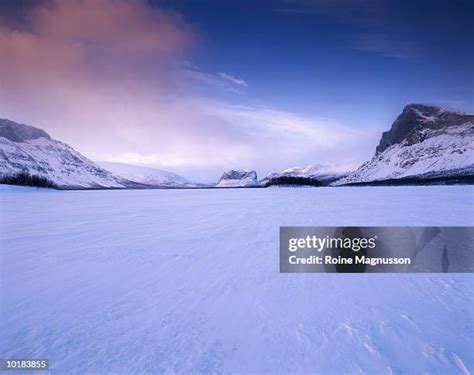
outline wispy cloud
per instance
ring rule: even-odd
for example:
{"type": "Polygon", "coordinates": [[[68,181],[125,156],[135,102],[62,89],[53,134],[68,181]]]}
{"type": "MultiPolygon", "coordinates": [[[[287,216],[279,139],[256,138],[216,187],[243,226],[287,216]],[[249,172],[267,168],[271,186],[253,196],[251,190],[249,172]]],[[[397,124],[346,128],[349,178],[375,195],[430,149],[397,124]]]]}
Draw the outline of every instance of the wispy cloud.
{"type": "MultiPolygon", "coordinates": [[[[361,131],[348,127],[333,119],[308,116],[262,106],[232,105],[223,102],[199,99],[190,101],[186,105],[195,118],[190,120],[197,129],[201,128],[205,133],[189,134],[180,142],[188,142],[190,136],[196,136],[195,142],[185,147],[167,149],[160,146],[160,152],[135,152],[117,153],[108,156],[108,160],[129,163],[158,166],[174,170],[192,176],[198,169],[214,168],[215,177],[225,168],[253,168],[264,174],[296,165],[337,162],[339,163],[360,162],[372,155],[378,132],[369,130],[361,131]],[[213,132],[206,132],[206,128],[213,127],[213,132]],[[354,153],[355,149],[361,150],[363,153],[354,153]]],[[[167,143],[177,141],[167,139],[167,143]]]]}
{"type": "Polygon", "coordinates": [[[244,89],[248,87],[248,84],[244,81],[228,75],[224,73],[213,73],[204,71],[198,67],[194,66],[184,66],[181,70],[181,74],[185,79],[189,80],[193,83],[206,86],[206,87],[211,88],[218,89],[234,93],[241,95],[244,94],[244,89]]]}
{"type": "Polygon", "coordinates": [[[218,73],[219,76],[232,82],[236,84],[241,86],[248,87],[248,85],[246,81],[237,78],[228,74],[220,72],[221,73],[218,73]]]}

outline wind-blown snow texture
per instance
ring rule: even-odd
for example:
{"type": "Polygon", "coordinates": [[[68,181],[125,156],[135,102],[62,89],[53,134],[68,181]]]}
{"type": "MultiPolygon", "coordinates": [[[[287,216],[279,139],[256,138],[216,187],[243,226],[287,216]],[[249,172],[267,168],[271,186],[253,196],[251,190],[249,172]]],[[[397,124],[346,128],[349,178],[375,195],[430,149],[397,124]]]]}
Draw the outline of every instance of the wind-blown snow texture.
{"type": "Polygon", "coordinates": [[[466,374],[474,372],[474,298],[472,274],[279,274],[279,225],[392,225],[473,225],[472,203],[474,190],[469,186],[316,188],[176,190],[54,191],[0,186],[0,244],[1,248],[0,329],[0,358],[49,358],[53,373],[319,373],[323,374],[352,373],[400,374],[405,373],[466,374]]]}
{"type": "Polygon", "coordinates": [[[374,157],[348,176],[337,181],[337,184],[356,183],[412,177],[423,178],[464,176],[469,175],[474,177],[474,115],[450,111],[440,107],[417,104],[412,104],[406,106],[401,114],[392,125],[391,129],[383,134],[374,157]]]}
{"type": "Polygon", "coordinates": [[[99,162],[98,164],[109,171],[128,180],[152,186],[169,187],[186,187],[193,186],[195,185],[183,177],[171,172],[158,169],[132,165],[113,162],[99,162]]]}
{"type": "Polygon", "coordinates": [[[0,118],[0,176],[11,176],[21,173],[25,173],[46,178],[58,186],[65,188],[94,188],[107,187],[118,188],[130,185],[129,182],[100,167],[65,143],[52,139],[44,130],[0,118]]]}

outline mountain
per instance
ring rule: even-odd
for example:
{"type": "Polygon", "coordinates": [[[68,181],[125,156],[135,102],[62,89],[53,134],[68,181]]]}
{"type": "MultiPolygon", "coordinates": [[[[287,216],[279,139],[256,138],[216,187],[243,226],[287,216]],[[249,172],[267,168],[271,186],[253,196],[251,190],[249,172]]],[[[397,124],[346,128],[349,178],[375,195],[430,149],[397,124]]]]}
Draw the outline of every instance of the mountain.
{"type": "Polygon", "coordinates": [[[453,111],[437,106],[417,104],[411,104],[406,106],[392,125],[390,130],[383,133],[372,159],[366,162],[355,171],[335,183],[339,184],[394,183],[444,182],[455,181],[472,181],[474,177],[474,114],[453,111]]]}
{"type": "Polygon", "coordinates": [[[98,164],[109,171],[128,180],[156,187],[156,186],[163,187],[191,187],[196,185],[181,176],[180,176],[171,172],[153,168],[145,167],[113,162],[99,162],[98,164]]]}
{"type": "Polygon", "coordinates": [[[228,170],[224,172],[216,186],[217,187],[255,187],[260,185],[257,178],[257,173],[252,170],[228,170]]]}
{"type": "Polygon", "coordinates": [[[68,145],[52,138],[43,130],[29,125],[21,124],[5,119],[0,119],[0,180],[9,181],[16,176],[33,176],[37,178],[45,179],[60,188],[114,188],[133,187],[138,185],[117,176],[102,168],[85,157],[68,145]]]}
{"type": "Polygon", "coordinates": [[[272,173],[268,175],[260,181],[262,185],[267,186],[277,184],[274,182],[284,181],[288,178],[297,178],[295,181],[308,182],[313,182],[311,185],[317,180],[321,185],[327,185],[345,176],[349,168],[332,164],[316,164],[303,167],[292,167],[276,173],[272,173]]]}

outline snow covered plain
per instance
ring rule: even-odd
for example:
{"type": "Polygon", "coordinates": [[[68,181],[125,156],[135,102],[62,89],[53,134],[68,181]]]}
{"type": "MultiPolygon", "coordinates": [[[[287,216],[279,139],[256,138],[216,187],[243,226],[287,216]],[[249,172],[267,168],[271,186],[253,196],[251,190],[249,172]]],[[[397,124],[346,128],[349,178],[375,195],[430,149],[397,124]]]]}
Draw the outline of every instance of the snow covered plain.
{"type": "Polygon", "coordinates": [[[353,373],[395,374],[400,373],[466,374],[474,372],[474,276],[470,274],[279,274],[278,235],[280,225],[474,225],[473,208],[474,187],[465,186],[308,188],[197,190],[54,191],[0,186],[0,272],[0,358],[48,358],[53,372],[66,373],[353,373]]]}

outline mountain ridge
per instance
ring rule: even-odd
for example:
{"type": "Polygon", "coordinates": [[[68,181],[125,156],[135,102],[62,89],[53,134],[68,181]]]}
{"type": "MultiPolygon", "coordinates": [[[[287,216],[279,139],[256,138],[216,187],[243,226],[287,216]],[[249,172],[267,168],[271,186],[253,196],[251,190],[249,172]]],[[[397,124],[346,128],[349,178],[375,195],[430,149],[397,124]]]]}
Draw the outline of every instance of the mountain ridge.
{"type": "MultiPolygon", "coordinates": [[[[405,106],[392,124],[389,130],[383,132],[372,158],[352,171],[342,170],[335,164],[316,164],[305,167],[288,168],[280,172],[271,173],[258,182],[256,171],[251,170],[226,170],[215,187],[263,187],[281,183],[321,185],[401,184],[426,183],[449,181],[453,183],[472,183],[474,179],[474,114],[450,110],[440,106],[412,103],[405,106]]],[[[62,189],[127,188],[158,188],[202,187],[174,173],[150,168],[117,163],[95,163],[84,156],[67,144],[53,138],[43,129],[5,119],[0,119],[0,180],[10,180],[19,175],[23,180],[29,176],[47,179],[53,185],[62,189]]]]}
{"type": "Polygon", "coordinates": [[[7,119],[0,118],[0,136],[14,142],[23,142],[40,138],[45,138],[51,140],[51,136],[42,129],[32,126],[20,123],[15,122],[7,119]]]}
{"type": "Polygon", "coordinates": [[[277,181],[286,178],[291,178],[302,179],[306,179],[309,183],[312,180],[317,181],[322,185],[327,185],[345,176],[349,171],[348,167],[343,165],[342,166],[334,164],[314,164],[304,167],[295,167],[287,168],[279,172],[270,173],[259,182],[263,185],[267,185],[272,184],[272,181],[277,181]]]}
{"type": "Polygon", "coordinates": [[[97,162],[97,164],[109,171],[128,180],[148,185],[152,187],[191,187],[196,186],[196,184],[177,174],[168,171],[150,167],[146,167],[116,162],[97,162]]]}

